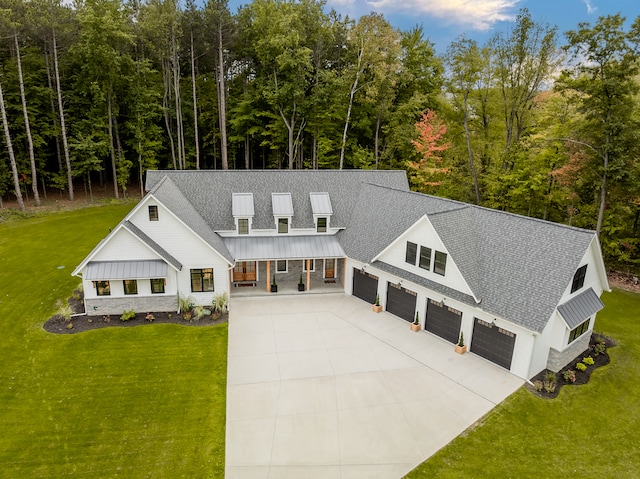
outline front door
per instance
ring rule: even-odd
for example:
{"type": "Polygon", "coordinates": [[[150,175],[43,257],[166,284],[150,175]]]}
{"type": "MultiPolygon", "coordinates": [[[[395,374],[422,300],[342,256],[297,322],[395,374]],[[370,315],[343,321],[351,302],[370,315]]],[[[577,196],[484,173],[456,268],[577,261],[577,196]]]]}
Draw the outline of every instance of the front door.
{"type": "Polygon", "coordinates": [[[325,259],[325,268],[324,275],[325,279],[334,279],[335,277],[335,267],[336,259],[325,259]]]}
{"type": "Polygon", "coordinates": [[[233,273],[233,281],[237,282],[256,281],[256,262],[249,262],[245,261],[236,263],[233,273]]]}

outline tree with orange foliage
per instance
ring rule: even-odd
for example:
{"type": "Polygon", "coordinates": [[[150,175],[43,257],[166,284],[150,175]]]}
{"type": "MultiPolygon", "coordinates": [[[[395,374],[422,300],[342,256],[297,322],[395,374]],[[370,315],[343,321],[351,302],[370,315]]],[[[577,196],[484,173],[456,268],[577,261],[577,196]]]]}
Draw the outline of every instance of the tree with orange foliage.
{"type": "Polygon", "coordinates": [[[438,116],[435,111],[429,109],[421,114],[421,120],[414,124],[419,139],[410,141],[421,156],[420,160],[407,162],[407,168],[411,182],[420,191],[424,191],[431,187],[438,187],[442,182],[442,176],[448,173],[450,169],[443,165],[443,158],[437,154],[450,148],[451,142],[443,142],[443,138],[447,131],[447,126],[438,116]]]}

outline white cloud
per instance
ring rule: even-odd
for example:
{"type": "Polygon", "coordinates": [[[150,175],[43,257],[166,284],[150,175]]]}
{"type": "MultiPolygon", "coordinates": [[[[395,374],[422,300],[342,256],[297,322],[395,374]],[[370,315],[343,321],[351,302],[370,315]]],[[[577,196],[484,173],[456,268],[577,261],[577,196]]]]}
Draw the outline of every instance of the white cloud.
{"type": "Polygon", "coordinates": [[[375,8],[385,12],[404,10],[433,17],[450,25],[459,25],[469,27],[475,30],[484,31],[489,30],[496,22],[513,20],[515,16],[511,9],[521,0],[370,0],[366,2],[375,8]]]}
{"type": "Polygon", "coordinates": [[[588,14],[592,14],[596,12],[597,11],[597,7],[593,6],[591,2],[591,0],[583,0],[587,8],[587,12],[588,14]]]}

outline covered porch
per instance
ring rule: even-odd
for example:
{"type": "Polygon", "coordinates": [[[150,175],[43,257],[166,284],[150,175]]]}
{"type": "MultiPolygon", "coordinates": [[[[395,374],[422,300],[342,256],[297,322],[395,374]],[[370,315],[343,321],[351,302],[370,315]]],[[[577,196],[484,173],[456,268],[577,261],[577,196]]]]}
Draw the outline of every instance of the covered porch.
{"type": "Polygon", "coordinates": [[[344,252],[334,236],[271,236],[267,237],[242,237],[224,238],[231,254],[236,258],[235,266],[230,270],[231,295],[247,296],[278,293],[325,292],[343,292],[346,261],[344,252]]]}

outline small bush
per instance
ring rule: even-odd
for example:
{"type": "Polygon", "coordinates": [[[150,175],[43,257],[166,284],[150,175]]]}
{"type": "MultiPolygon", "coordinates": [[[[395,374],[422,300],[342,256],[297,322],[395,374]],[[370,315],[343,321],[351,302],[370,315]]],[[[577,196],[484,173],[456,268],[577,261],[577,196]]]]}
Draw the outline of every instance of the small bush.
{"type": "Polygon", "coordinates": [[[150,322],[152,322],[155,318],[155,316],[151,313],[147,313],[147,315],[145,317],[146,320],[150,322]]]}
{"type": "Polygon", "coordinates": [[[535,380],[533,383],[533,386],[535,390],[539,392],[542,391],[543,387],[543,382],[539,380],[535,380]]]}
{"type": "Polygon", "coordinates": [[[594,355],[597,356],[601,354],[604,354],[606,350],[606,346],[604,342],[605,341],[598,341],[594,346],[594,355]]]}
{"type": "Polygon", "coordinates": [[[65,321],[70,321],[73,313],[73,311],[70,305],[66,302],[59,301],[59,308],[57,312],[57,314],[64,318],[65,321]]]}
{"type": "Polygon", "coordinates": [[[551,382],[555,383],[557,380],[557,374],[551,371],[547,371],[544,376],[544,381],[547,382],[551,382]]]}
{"type": "Polygon", "coordinates": [[[190,321],[192,317],[192,313],[190,312],[185,312],[183,315],[183,319],[186,321],[190,321]]]}
{"type": "Polygon", "coordinates": [[[72,298],[77,301],[79,301],[81,298],[81,293],[78,291],[74,291],[72,298]]]}
{"type": "Polygon", "coordinates": [[[184,313],[192,310],[194,306],[195,302],[195,301],[191,296],[187,297],[179,296],[178,299],[179,307],[179,311],[184,313]]]}
{"type": "Polygon", "coordinates": [[[594,359],[590,356],[588,357],[583,358],[582,362],[586,365],[593,365],[594,363],[594,359]]]}
{"type": "Polygon", "coordinates": [[[128,321],[135,318],[135,314],[136,314],[134,310],[126,311],[126,309],[120,317],[120,320],[123,321],[128,321]]]}
{"type": "Polygon", "coordinates": [[[67,329],[73,329],[73,325],[70,321],[66,326],[67,329]]]}
{"type": "MultiPolygon", "coordinates": [[[[212,302],[213,310],[220,313],[226,313],[228,310],[228,296],[226,292],[215,295],[212,302]]],[[[275,279],[273,283],[275,285],[275,279]]]]}
{"type": "Polygon", "coordinates": [[[576,369],[580,370],[581,371],[586,371],[587,367],[584,363],[580,362],[579,362],[577,363],[576,364],[576,369]]]}
{"type": "Polygon", "coordinates": [[[546,379],[543,383],[544,390],[549,393],[551,393],[555,391],[557,385],[555,381],[546,381],[546,379]]]}
{"type": "Polygon", "coordinates": [[[567,370],[562,373],[562,375],[564,380],[568,383],[574,383],[576,380],[575,372],[572,370],[567,370]]]}
{"type": "Polygon", "coordinates": [[[103,317],[103,321],[107,323],[110,323],[111,320],[110,315],[104,315],[103,317]]]}
{"type": "Polygon", "coordinates": [[[205,316],[204,309],[202,306],[196,306],[193,310],[193,319],[198,320],[200,320],[205,316]]]}

